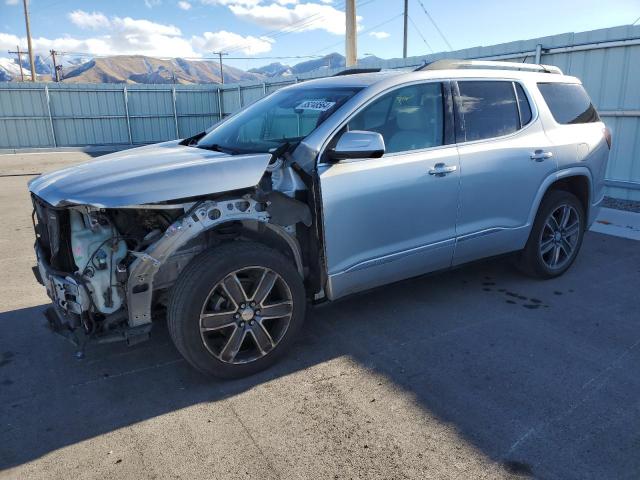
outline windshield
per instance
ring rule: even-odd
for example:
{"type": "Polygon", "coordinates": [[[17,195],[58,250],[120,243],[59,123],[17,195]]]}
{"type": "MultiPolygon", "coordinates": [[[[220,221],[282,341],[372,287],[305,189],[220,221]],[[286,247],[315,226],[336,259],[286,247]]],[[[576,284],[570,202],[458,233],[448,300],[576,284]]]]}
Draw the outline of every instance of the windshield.
{"type": "Polygon", "coordinates": [[[280,90],[255,103],[215,128],[200,139],[195,146],[202,148],[209,148],[232,153],[269,152],[285,144],[296,144],[308,135],[349,99],[362,89],[353,87],[331,88],[310,87],[280,90]]]}

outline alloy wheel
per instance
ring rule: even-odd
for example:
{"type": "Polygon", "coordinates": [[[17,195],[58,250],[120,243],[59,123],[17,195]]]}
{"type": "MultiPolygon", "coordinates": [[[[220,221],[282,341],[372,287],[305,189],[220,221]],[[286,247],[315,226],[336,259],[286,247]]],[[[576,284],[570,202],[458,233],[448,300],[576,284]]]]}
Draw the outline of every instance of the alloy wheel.
{"type": "Polygon", "coordinates": [[[252,266],[231,272],[215,285],[208,295],[201,310],[199,324],[201,337],[207,350],[219,360],[226,363],[239,364],[251,362],[263,357],[275,348],[284,336],[290,324],[293,312],[293,302],[290,288],[278,273],[268,268],[257,266],[252,266]]]}
{"type": "Polygon", "coordinates": [[[564,204],[555,208],[547,218],[541,232],[539,244],[539,253],[542,260],[547,267],[552,270],[558,270],[563,268],[572,258],[577,247],[580,236],[581,224],[580,217],[576,209],[572,205],[564,204]]]}

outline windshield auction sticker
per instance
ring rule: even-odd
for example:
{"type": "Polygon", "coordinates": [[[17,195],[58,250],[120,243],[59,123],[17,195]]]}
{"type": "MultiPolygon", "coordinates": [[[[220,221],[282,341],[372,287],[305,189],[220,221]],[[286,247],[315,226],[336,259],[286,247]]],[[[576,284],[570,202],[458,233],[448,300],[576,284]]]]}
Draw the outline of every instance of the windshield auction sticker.
{"type": "Polygon", "coordinates": [[[297,106],[294,110],[305,110],[322,111],[326,111],[333,107],[336,102],[332,102],[319,99],[313,99],[311,100],[306,100],[297,106]]]}

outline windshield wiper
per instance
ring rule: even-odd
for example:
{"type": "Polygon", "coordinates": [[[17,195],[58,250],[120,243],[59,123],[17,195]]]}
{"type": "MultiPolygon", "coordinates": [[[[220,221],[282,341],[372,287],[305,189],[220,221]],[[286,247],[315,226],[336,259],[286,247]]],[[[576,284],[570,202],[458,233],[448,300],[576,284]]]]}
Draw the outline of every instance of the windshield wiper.
{"type": "Polygon", "coordinates": [[[196,147],[199,148],[216,151],[227,154],[234,155],[240,153],[239,151],[235,150],[225,147],[221,146],[218,144],[205,145],[201,145],[197,144],[196,147]]]}

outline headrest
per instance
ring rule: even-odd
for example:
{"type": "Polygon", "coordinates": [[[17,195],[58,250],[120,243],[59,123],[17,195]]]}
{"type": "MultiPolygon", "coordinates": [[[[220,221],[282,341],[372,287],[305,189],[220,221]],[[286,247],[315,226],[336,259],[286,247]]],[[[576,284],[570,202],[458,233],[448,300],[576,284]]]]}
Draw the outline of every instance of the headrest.
{"type": "Polygon", "coordinates": [[[398,109],[396,119],[397,125],[400,130],[425,130],[427,127],[427,119],[422,107],[414,106],[416,107],[405,107],[398,109]]]}

